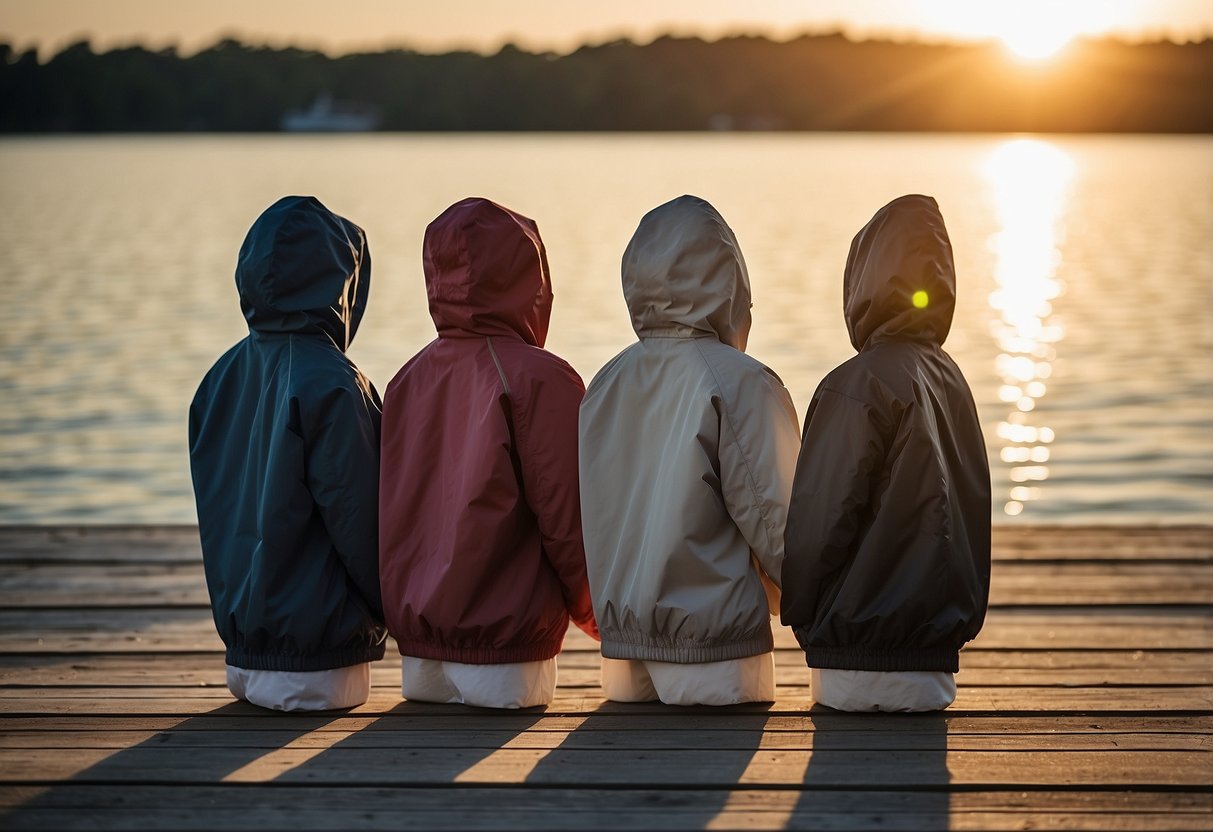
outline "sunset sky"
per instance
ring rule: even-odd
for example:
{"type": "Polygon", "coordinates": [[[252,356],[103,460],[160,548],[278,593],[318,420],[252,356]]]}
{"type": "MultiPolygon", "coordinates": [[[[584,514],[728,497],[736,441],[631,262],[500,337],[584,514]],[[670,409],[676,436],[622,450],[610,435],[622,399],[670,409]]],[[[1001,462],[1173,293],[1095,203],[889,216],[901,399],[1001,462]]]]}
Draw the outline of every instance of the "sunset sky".
{"type": "Polygon", "coordinates": [[[1111,33],[1135,39],[1164,37],[1187,40],[1213,35],[1213,3],[1208,0],[813,0],[751,0],[744,4],[729,0],[517,0],[443,0],[439,4],[401,0],[352,0],[340,5],[327,0],[212,0],[189,4],[159,0],[0,0],[0,37],[21,48],[38,45],[45,55],[85,35],[99,48],[138,42],[160,48],[174,43],[189,52],[206,46],[225,34],[250,42],[301,45],[333,53],[404,45],[429,51],[463,48],[491,51],[510,41],[529,48],[567,51],[584,42],[598,42],[624,36],[644,41],[665,32],[714,36],[740,31],[785,37],[804,31],[846,31],[849,35],[972,39],[998,37],[1040,54],[1076,35],[1111,33]]]}

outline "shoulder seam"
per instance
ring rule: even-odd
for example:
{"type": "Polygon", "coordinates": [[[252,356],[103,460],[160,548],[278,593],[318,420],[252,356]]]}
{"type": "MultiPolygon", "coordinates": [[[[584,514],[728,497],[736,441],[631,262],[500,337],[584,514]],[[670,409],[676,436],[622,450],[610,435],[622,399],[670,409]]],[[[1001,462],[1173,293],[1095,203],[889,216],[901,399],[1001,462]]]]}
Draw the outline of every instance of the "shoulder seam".
{"type": "Polygon", "coordinates": [[[493,362],[495,366],[507,397],[512,396],[507,378],[499,358],[493,345],[491,336],[484,336],[493,362]]]}
{"type": "Polygon", "coordinates": [[[847,399],[853,401],[866,407],[870,407],[872,406],[869,402],[831,387],[826,386],[821,389],[821,393],[830,393],[847,399]]]}
{"type": "Polygon", "coordinates": [[[724,388],[713,366],[696,342],[696,348],[710,373],[722,399],[724,416],[732,436],[733,443],[738,447],[739,453],[746,467],[746,484],[750,489],[754,504],[757,509],[769,537],[772,531],[770,524],[770,513],[766,504],[756,486],[756,480],[752,463],[740,441],[730,411],[730,403],[724,394],[724,388]]]}

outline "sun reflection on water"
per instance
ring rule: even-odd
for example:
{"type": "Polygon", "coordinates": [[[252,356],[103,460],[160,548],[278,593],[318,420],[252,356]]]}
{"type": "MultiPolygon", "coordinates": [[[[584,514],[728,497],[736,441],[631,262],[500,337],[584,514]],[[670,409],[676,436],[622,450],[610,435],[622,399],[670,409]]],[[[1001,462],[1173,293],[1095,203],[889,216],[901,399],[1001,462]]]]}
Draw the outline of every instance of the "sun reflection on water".
{"type": "Polygon", "coordinates": [[[1057,275],[1061,260],[1059,245],[1059,223],[1075,168],[1070,156],[1052,144],[1034,139],[1016,139],[1001,144],[986,158],[981,171],[991,188],[999,229],[987,241],[995,257],[995,289],[988,302],[997,315],[991,327],[1000,350],[995,369],[1001,381],[999,399],[1011,407],[1005,419],[998,425],[997,434],[1001,442],[1000,459],[1009,465],[1010,485],[1003,511],[1008,517],[1021,514],[1029,502],[1040,499],[1049,473],[1050,447],[1056,436],[1034,413],[1047,392],[1058,343],[1065,337],[1063,327],[1053,318],[1053,302],[1064,292],[1064,285],[1057,275]]]}

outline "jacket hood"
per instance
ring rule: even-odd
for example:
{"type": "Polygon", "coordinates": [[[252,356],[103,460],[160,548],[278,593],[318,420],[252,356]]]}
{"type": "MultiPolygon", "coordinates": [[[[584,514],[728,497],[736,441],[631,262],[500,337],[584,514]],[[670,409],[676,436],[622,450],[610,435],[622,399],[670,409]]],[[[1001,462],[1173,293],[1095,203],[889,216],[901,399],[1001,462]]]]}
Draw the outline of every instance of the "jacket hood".
{"type": "Polygon", "coordinates": [[[942,216],[935,200],[929,196],[907,195],[894,200],[879,210],[852,241],[844,276],[844,313],[852,345],[860,352],[870,342],[891,337],[925,340],[942,345],[950,329],[955,303],[955,273],[952,249],[942,216]]]}
{"type": "Polygon", "coordinates": [[[542,347],[546,340],[553,298],[546,252],[534,221],[484,198],[467,198],[449,207],[426,228],[423,257],[430,312],[439,334],[515,335],[532,345],[542,347]]]}
{"type": "Polygon", "coordinates": [[[277,201],[261,214],[250,229],[240,250],[235,276],[242,309],[251,330],[268,333],[323,332],[344,352],[353,340],[365,310],[369,291],[371,260],[364,231],[355,224],[331,212],[312,196],[288,196],[277,201]]]}
{"type": "Polygon", "coordinates": [[[665,333],[682,335],[713,334],[722,342],[744,352],[751,324],[751,295],[747,269],[736,238],[719,213],[706,200],[685,194],[652,210],[643,217],[624,254],[622,262],[622,284],[635,332],[641,337],[665,333]]]}

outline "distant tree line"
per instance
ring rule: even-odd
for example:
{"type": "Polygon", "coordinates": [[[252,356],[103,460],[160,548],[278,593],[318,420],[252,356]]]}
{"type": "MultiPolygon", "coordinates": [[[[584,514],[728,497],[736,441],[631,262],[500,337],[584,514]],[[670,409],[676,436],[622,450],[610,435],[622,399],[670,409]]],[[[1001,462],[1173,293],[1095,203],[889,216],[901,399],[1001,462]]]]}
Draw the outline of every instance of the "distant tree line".
{"type": "Polygon", "coordinates": [[[1181,45],[1168,42],[1130,44],[1112,40],[1078,41],[1054,61],[1033,65],[1018,63],[993,44],[929,44],[850,40],[837,34],[774,42],[762,37],[732,37],[713,42],[666,36],[644,45],[623,41],[583,47],[569,54],[530,53],[508,45],[492,56],[468,52],[429,54],[400,50],[332,57],[314,51],[252,47],[230,39],[190,56],[136,46],[98,53],[86,42],[76,43],[43,62],[33,50],[20,52],[0,43],[0,132],[276,131],[287,111],[305,108],[322,94],[375,109],[381,129],[403,131],[576,131],[746,129],[813,130],[1122,132],[1213,132],[1213,40],[1181,45]]]}

